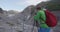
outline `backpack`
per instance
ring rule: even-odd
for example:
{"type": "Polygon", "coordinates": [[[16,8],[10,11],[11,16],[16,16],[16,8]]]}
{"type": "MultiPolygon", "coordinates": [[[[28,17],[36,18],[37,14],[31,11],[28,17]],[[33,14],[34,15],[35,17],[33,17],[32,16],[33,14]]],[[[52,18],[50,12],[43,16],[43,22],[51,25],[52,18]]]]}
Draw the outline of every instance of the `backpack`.
{"type": "Polygon", "coordinates": [[[47,10],[45,11],[46,17],[46,23],[49,27],[53,27],[57,25],[57,20],[55,15],[47,10]]]}

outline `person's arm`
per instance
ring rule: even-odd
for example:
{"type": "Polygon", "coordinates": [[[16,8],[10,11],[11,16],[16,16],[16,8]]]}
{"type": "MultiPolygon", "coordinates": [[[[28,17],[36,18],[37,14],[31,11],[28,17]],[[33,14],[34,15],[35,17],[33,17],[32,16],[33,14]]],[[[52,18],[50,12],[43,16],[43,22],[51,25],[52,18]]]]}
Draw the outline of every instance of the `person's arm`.
{"type": "Polygon", "coordinates": [[[40,11],[41,16],[40,16],[43,21],[46,21],[46,16],[44,11],[40,11]]]}
{"type": "Polygon", "coordinates": [[[36,20],[36,21],[40,20],[40,12],[36,12],[38,13],[34,16],[34,20],[36,20]]]}
{"type": "Polygon", "coordinates": [[[39,27],[38,19],[39,21],[40,19],[40,13],[38,11],[37,13],[34,17],[35,22],[35,26],[39,27]]]}

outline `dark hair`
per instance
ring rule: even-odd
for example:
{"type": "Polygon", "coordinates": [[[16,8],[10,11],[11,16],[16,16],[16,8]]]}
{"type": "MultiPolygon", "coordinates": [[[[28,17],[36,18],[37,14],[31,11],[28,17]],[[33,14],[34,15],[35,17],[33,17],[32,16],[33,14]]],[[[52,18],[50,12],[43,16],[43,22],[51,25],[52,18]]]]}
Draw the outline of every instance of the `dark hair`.
{"type": "Polygon", "coordinates": [[[40,7],[36,7],[37,10],[40,10],[42,8],[40,7]]]}

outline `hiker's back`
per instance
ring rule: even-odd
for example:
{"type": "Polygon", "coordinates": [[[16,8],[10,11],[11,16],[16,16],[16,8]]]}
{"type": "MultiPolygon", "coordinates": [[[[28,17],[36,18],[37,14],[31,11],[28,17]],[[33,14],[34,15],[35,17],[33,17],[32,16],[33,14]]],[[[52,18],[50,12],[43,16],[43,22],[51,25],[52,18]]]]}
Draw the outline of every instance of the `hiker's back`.
{"type": "Polygon", "coordinates": [[[37,21],[40,25],[39,26],[44,28],[48,28],[47,24],[44,22],[46,22],[46,18],[45,13],[43,10],[40,10],[40,12],[39,10],[34,18],[36,21],[37,19],[37,21]]]}

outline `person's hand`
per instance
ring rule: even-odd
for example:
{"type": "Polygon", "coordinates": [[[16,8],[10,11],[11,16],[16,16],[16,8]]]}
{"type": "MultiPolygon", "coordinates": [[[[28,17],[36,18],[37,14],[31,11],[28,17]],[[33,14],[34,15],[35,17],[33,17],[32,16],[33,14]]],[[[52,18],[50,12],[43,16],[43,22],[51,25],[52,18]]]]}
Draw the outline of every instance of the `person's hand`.
{"type": "Polygon", "coordinates": [[[39,26],[39,24],[36,20],[35,24],[38,28],[39,26]]]}

